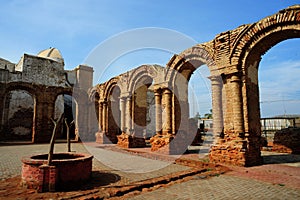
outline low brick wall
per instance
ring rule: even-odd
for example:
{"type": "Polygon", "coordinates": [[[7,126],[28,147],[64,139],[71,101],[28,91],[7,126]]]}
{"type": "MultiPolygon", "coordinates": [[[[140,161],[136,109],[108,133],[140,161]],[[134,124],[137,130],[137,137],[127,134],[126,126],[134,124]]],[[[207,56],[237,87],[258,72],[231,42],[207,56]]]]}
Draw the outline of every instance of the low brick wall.
{"type": "Polygon", "coordinates": [[[289,153],[300,154],[300,128],[286,128],[288,129],[284,129],[275,133],[274,138],[272,150],[273,151],[285,153],[289,153]]]}
{"type": "Polygon", "coordinates": [[[75,183],[79,181],[85,181],[89,179],[92,171],[92,162],[93,156],[87,154],[65,153],[57,153],[53,155],[53,161],[51,166],[46,166],[47,160],[47,154],[43,154],[26,157],[22,159],[22,177],[21,184],[27,188],[36,189],[40,192],[45,191],[54,191],[57,189],[62,189],[67,186],[75,183]]]}

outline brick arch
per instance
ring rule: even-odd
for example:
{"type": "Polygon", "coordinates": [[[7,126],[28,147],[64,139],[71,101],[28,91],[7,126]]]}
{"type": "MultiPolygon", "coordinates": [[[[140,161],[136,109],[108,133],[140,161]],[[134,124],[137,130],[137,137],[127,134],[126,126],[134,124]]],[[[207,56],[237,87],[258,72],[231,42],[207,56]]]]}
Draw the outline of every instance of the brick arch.
{"type": "Polygon", "coordinates": [[[98,136],[97,141],[103,143],[117,143],[117,136],[120,132],[119,117],[120,119],[119,108],[119,101],[115,102],[116,101],[111,101],[110,97],[112,93],[116,87],[119,88],[121,94],[120,80],[120,76],[117,76],[112,78],[108,81],[104,83],[97,86],[97,90],[99,95],[99,104],[98,109],[99,107],[98,116],[98,128],[99,130],[96,136],[97,138],[98,136]]]}
{"type": "Polygon", "coordinates": [[[98,86],[99,85],[95,86],[89,89],[88,94],[89,101],[92,102],[95,100],[95,96],[98,96],[100,99],[100,92],[98,86]]]}
{"type": "Polygon", "coordinates": [[[188,83],[194,71],[203,65],[207,65],[210,71],[210,74],[216,76],[220,76],[215,60],[215,51],[213,47],[213,42],[208,42],[206,43],[198,44],[190,48],[185,50],[178,55],[174,55],[171,59],[167,65],[165,80],[168,84],[169,89],[173,92],[172,107],[174,107],[172,115],[172,129],[175,133],[179,130],[185,130],[187,133],[188,125],[188,120],[189,116],[188,93],[188,83]]]}
{"type": "Polygon", "coordinates": [[[204,44],[199,44],[185,50],[178,55],[175,55],[172,57],[167,65],[167,70],[165,78],[169,83],[169,84],[173,82],[177,73],[181,73],[185,70],[191,71],[188,74],[184,75],[187,80],[189,80],[193,72],[202,65],[206,64],[212,73],[214,73],[218,74],[216,69],[216,65],[214,59],[214,51],[212,47],[211,48],[211,43],[202,43],[204,44]]]}
{"type": "Polygon", "coordinates": [[[127,89],[128,92],[133,92],[136,87],[136,85],[143,76],[148,76],[153,79],[154,82],[157,83],[160,81],[161,81],[159,74],[163,72],[163,68],[161,66],[157,65],[143,65],[139,67],[135,69],[134,69],[128,78],[129,81],[127,82],[129,83],[127,89]]]}
{"type": "Polygon", "coordinates": [[[261,163],[260,146],[260,139],[261,133],[259,96],[258,77],[258,70],[261,57],[270,49],[277,44],[285,40],[295,38],[300,38],[300,5],[296,5],[280,11],[273,15],[267,17],[255,23],[239,27],[241,30],[236,38],[232,43],[232,50],[228,56],[232,66],[236,66],[235,72],[239,71],[238,75],[243,81],[240,88],[241,92],[242,107],[241,111],[243,119],[243,124],[245,135],[247,135],[246,139],[249,145],[246,149],[245,154],[245,165],[256,165],[261,163]]]}
{"type": "Polygon", "coordinates": [[[9,82],[11,83],[7,83],[5,87],[5,90],[4,94],[8,94],[10,91],[21,90],[27,91],[34,99],[36,95],[36,94],[42,91],[42,87],[38,85],[30,84],[32,83],[18,82],[9,82]]]}
{"type": "MultiPolygon", "coordinates": [[[[100,88],[99,89],[98,85],[95,86],[89,89],[88,94],[89,103],[93,105],[92,106],[91,108],[92,108],[91,112],[96,114],[96,118],[98,122],[98,124],[100,124],[99,119],[100,121],[99,114],[99,102],[101,95],[100,90],[99,92],[100,88]]],[[[100,129],[102,128],[97,128],[100,129]]]]}
{"type": "Polygon", "coordinates": [[[114,77],[112,78],[108,81],[104,83],[103,90],[103,100],[108,100],[111,93],[113,89],[116,85],[119,85],[119,82],[120,78],[118,77],[114,77]]]}
{"type": "Polygon", "coordinates": [[[135,136],[139,138],[143,138],[143,131],[147,131],[147,113],[150,109],[147,104],[148,95],[149,87],[155,83],[153,82],[157,82],[156,78],[158,74],[154,73],[149,73],[146,67],[145,70],[140,70],[139,72],[141,73],[135,73],[134,77],[131,82],[131,87],[129,90],[131,93],[133,97],[132,98],[132,104],[134,108],[132,111],[132,121],[133,123],[132,128],[135,132],[135,136]],[[143,81],[147,81],[147,84],[143,84],[146,83],[143,81]]]}
{"type": "MultiPolygon", "coordinates": [[[[6,85],[5,85],[1,98],[1,104],[0,123],[1,130],[7,128],[8,128],[9,120],[8,117],[9,111],[5,110],[4,108],[6,107],[6,103],[10,102],[9,98],[8,100],[8,96],[11,92],[18,91],[25,91],[31,98],[33,102],[33,111],[32,109],[33,115],[30,121],[31,121],[31,128],[33,131],[32,126],[33,126],[35,121],[34,116],[35,111],[36,93],[35,87],[30,84],[25,84],[18,82],[12,82],[14,83],[9,83],[6,85]]],[[[22,119],[22,121],[28,119],[29,121],[29,118],[27,118],[29,113],[28,110],[26,112],[22,111],[22,115],[25,115],[26,117],[18,120],[18,124],[22,119]]],[[[5,130],[5,132],[7,131],[9,130],[5,130]]],[[[32,140],[32,136],[31,134],[31,138],[32,140]]],[[[21,114],[20,112],[19,115],[21,114]]]]}
{"type": "Polygon", "coordinates": [[[278,43],[287,39],[296,38],[300,38],[300,5],[295,5],[280,11],[277,13],[252,24],[246,25],[244,27],[236,38],[232,45],[233,47],[229,57],[232,65],[239,65],[240,69],[246,67],[247,69],[246,63],[251,59],[260,60],[260,56],[267,52],[271,48],[278,43]]]}

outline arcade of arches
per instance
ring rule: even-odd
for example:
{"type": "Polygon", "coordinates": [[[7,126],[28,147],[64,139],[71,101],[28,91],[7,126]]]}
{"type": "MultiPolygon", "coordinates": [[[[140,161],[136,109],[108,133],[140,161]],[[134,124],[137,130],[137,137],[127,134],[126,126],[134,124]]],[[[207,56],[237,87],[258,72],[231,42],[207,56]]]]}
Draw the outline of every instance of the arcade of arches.
{"type": "MultiPolygon", "coordinates": [[[[89,89],[89,101],[87,106],[93,105],[96,110],[96,116],[86,115],[81,118],[85,123],[76,126],[80,129],[83,126],[91,126],[91,120],[97,119],[98,123],[97,130],[93,132],[94,128],[84,128],[85,134],[96,135],[96,141],[100,143],[114,143],[127,148],[145,146],[145,138],[150,138],[151,150],[169,154],[176,153],[183,153],[188,145],[192,143],[196,131],[189,127],[188,82],[194,71],[203,65],[207,65],[210,71],[210,76],[212,92],[212,98],[214,143],[211,148],[209,156],[211,162],[245,166],[259,165],[263,162],[260,154],[261,140],[258,75],[258,68],[262,55],[275,45],[287,39],[300,38],[300,5],[295,5],[282,10],[255,23],[242,25],[235,29],[218,34],[212,41],[196,45],[172,57],[165,67],[154,65],[144,65],[115,77],[104,83],[99,84],[89,89]]],[[[41,92],[37,92],[37,88],[47,96],[44,91],[50,90],[41,86],[37,87],[31,85],[34,89],[27,90],[33,97],[35,106],[39,107],[38,100],[41,92]]],[[[18,83],[7,83],[5,89],[1,89],[2,94],[6,94],[11,90],[9,85],[18,83]]],[[[76,113],[90,109],[81,105],[76,113]]],[[[48,94],[54,101],[57,94],[48,94]]],[[[51,91],[60,94],[64,92],[57,92],[55,87],[51,91]]],[[[36,124],[40,119],[36,116],[36,124]]],[[[1,109],[5,106],[3,102],[1,109]]]]}

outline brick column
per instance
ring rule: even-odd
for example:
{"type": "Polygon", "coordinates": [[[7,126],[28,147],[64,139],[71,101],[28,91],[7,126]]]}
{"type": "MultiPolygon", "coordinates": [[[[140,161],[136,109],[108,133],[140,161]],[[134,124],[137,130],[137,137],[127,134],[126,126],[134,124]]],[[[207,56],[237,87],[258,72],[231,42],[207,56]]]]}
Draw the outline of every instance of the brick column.
{"type": "Polygon", "coordinates": [[[103,133],[107,133],[107,118],[108,106],[106,101],[102,102],[103,107],[102,114],[102,131],[103,133]]]}
{"type": "Polygon", "coordinates": [[[125,114],[126,110],[126,99],[124,98],[120,98],[120,106],[121,122],[121,129],[122,133],[127,131],[125,129],[126,127],[125,121],[126,119],[126,112],[125,114]]]}
{"type": "Polygon", "coordinates": [[[130,96],[128,96],[126,100],[126,133],[130,134],[130,132],[132,128],[132,97],[130,96]]]}
{"type": "Polygon", "coordinates": [[[131,96],[131,105],[130,107],[131,111],[130,109],[131,116],[130,120],[131,118],[131,130],[134,130],[135,128],[135,105],[136,107],[135,102],[135,96],[133,96],[135,95],[131,96]]]}
{"type": "Polygon", "coordinates": [[[111,142],[107,136],[108,130],[108,105],[107,101],[100,100],[102,101],[100,102],[99,100],[99,130],[96,134],[96,142],[102,144],[107,144],[111,143],[111,142]]]}
{"type": "Polygon", "coordinates": [[[102,119],[103,115],[103,105],[102,101],[99,100],[99,109],[98,107],[99,111],[98,116],[99,114],[98,119],[99,117],[98,126],[98,131],[99,131],[103,130],[102,126],[103,128],[103,123],[102,119]]]}
{"type": "Polygon", "coordinates": [[[223,85],[222,80],[220,76],[212,76],[208,78],[211,80],[212,94],[212,107],[213,113],[212,111],[213,117],[213,125],[214,143],[218,142],[217,141],[217,139],[223,131],[224,126],[223,123],[223,116],[222,97],[222,91],[223,85]]]}
{"type": "Polygon", "coordinates": [[[4,103],[5,99],[5,94],[1,92],[0,95],[0,112],[1,110],[0,115],[0,130],[1,132],[4,124],[3,120],[4,112],[4,107],[5,107],[4,105],[5,101],[4,103]]]}
{"type": "Polygon", "coordinates": [[[230,82],[231,86],[231,90],[234,94],[232,97],[234,102],[232,105],[233,114],[234,126],[235,133],[244,132],[244,128],[243,111],[242,93],[241,88],[241,79],[239,75],[237,74],[233,74],[231,77],[230,82]]]}
{"type": "Polygon", "coordinates": [[[161,89],[158,89],[154,91],[155,93],[155,103],[156,119],[156,134],[161,134],[162,132],[162,112],[161,108],[162,108],[161,102],[162,98],[161,93],[161,89]]]}
{"type": "Polygon", "coordinates": [[[171,134],[172,132],[172,93],[169,89],[165,89],[163,93],[164,98],[165,100],[165,104],[166,118],[164,130],[163,129],[164,134],[169,134],[167,133],[171,134]]]}
{"type": "Polygon", "coordinates": [[[231,165],[246,166],[248,165],[247,156],[247,147],[249,144],[246,138],[244,133],[243,102],[242,91],[241,74],[237,73],[226,75],[227,80],[225,84],[227,97],[226,100],[226,123],[231,123],[230,126],[226,125],[224,132],[224,139],[220,139],[218,144],[212,145],[209,156],[211,162],[220,163],[225,163],[231,165]]]}
{"type": "Polygon", "coordinates": [[[5,94],[1,93],[0,94],[0,132],[3,124],[2,118],[4,111],[4,105],[5,101],[4,103],[5,97],[4,99],[5,94]]]}

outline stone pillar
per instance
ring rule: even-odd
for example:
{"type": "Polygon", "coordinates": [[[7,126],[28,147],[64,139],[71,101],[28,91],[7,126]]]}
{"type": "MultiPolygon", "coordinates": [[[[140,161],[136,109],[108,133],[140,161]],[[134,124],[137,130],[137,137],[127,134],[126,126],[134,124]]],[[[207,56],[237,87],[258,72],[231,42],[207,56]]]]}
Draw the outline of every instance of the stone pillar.
{"type": "Polygon", "coordinates": [[[223,131],[224,126],[223,123],[223,115],[222,96],[222,91],[223,85],[222,80],[220,76],[212,76],[208,78],[211,80],[212,94],[212,107],[213,113],[212,111],[213,117],[213,125],[214,143],[218,142],[217,141],[217,139],[223,131]]]}
{"type": "Polygon", "coordinates": [[[134,94],[131,98],[131,104],[130,108],[131,118],[130,117],[131,121],[131,128],[132,132],[134,130],[135,132],[135,116],[136,118],[135,113],[135,106],[136,106],[135,102],[135,98],[134,94]]]}
{"type": "Polygon", "coordinates": [[[122,133],[126,132],[125,127],[126,129],[125,119],[126,121],[126,112],[125,114],[126,110],[126,99],[124,98],[120,98],[120,110],[121,114],[120,112],[121,116],[121,129],[122,133]]]}
{"type": "Polygon", "coordinates": [[[166,88],[161,91],[155,91],[156,116],[156,132],[159,133],[155,135],[150,139],[151,147],[151,151],[156,151],[160,153],[161,154],[172,154],[173,150],[171,149],[175,149],[170,146],[171,141],[174,139],[174,135],[172,135],[172,92],[168,89],[166,88]],[[162,125],[161,127],[162,121],[162,113],[161,106],[159,106],[163,103],[164,104],[165,114],[165,120],[162,128],[162,125]],[[161,129],[163,129],[161,134],[160,131],[161,129]],[[162,96],[161,94],[162,91],[162,96]]]}
{"type": "Polygon", "coordinates": [[[136,137],[133,133],[134,124],[133,115],[133,102],[134,100],[132,96],[128,96],[126,99],[126,103],[125,101],[125,97],[121,104],[121,118],[122,122],[120,122],[126,126],[123,130],[123,132],[121,135],[117,136],[118,140],[118,141],[117,145],[124,148],[131,148],[144,147],[146,146],[145,139],[140,137],[136,137]]]}
{"type": "Polygon", "coordinates": [[[162,98],[161,93],[161,89],[157,89],[156,91],[155,89],[155,101],[156,117],[156,134],[162,134],[162,112],[161,108],[162,108],[161,102],[162,98]]]}
{"type": "Polygon", "coordinates": [[[169,89],[165,89],[163,93],[165,101],[165,106],[166,118],[164,130],[163,129],[164,134],[171,134],[172,132],[172,93],[169,89]]]}
{"type": "Polygon", "coordinates": [[[99,131],[103,130],[103,119],[102,121],[103,113],[103,103],[99,101],[99,109],[98,118],[99,118],[98,125],[98,131],[101,132],[99,131]]]}
{"type": "Polygon", "coordinates": [[[111,142],[107,136],[108,130],[108,104],[107,102],[102,100],[103,101],[99,102],[99,130],[96,134],[96,142],[102,144],[110,144],[111,142]]]}
{"type": "Polygon", "coordinates": [[[130,132],[132,129],[132,97],[130,96],[127,97],[126,106],[126,133],[130,134],[130,132]]]}
{"type": "Polygon", "coordinates": [[[232,107],[233,113],[234,129],[236,133],[239,133],[244,132],[243,110],[242,94],[241,87],[241,79],[239,75],[237,74],[235,74],[231,76],[230,84],[231,82],[231,91],[235,94],[231,97],[233,97],[233,102],[232,107]]]}
{"type": "Polygon", "coordinates": [[[53,124],[51,120],[54,116],[54,112],[55,104],[54,94],[48,92],[44,92],[38,95],[36,95],[36,101],[34,111],[35,111],[34,115],[35,117],[33,125],[33,133],[32,142],[49,142],[51,138],[53,129],[53,124]]]}
{"type": "Polygon", "coordinates": [[[107,102],[105,101],[101,103],[103,104],[102,116],[102,131],[103,133],[107,133],[107,115],[108,109],[107,102]]]}
{"type": "Polygon", "coordinates": [[[224,139],[220,139],[218,144],[212,146],[210,152],[209,157],[211,162],[220,163],[225,163],[231,165],[246,166],[248,165],[247,156],[247,147],[250,146],[244,133],[244,123],[243,102],[242,89],[241,74],[237,73],[233,73],[225,76],[226,80],[225,86],[226,88],[226,123],[233,123],[230,126],[226,125],[224,129],[224,139]]]}
{"type": "Polygon", "coordinates": [[[4,107],[5,99],[5,94],[1,92],[0,95],[0,132],[2,132],[2,129],[4,124],[3,120],[4,112],[5,105],[4,107]]]}

